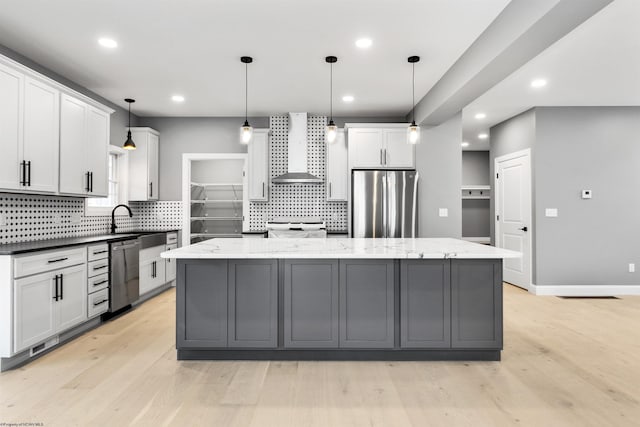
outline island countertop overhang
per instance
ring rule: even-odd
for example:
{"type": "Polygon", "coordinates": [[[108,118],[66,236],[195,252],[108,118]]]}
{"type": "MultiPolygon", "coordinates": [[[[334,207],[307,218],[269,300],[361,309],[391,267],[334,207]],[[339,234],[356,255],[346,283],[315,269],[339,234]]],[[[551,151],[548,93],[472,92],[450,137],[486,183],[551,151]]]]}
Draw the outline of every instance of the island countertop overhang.
{"type": "Polygon", "coordinates": [[[500,259],[521,257],[521,253],[505,249],[493,247],[451,238],[397,238],[307,239],[255,239],[222,238],[205,241],[162,253],[162,258],[181,259],[378,259],[500,259]]]}

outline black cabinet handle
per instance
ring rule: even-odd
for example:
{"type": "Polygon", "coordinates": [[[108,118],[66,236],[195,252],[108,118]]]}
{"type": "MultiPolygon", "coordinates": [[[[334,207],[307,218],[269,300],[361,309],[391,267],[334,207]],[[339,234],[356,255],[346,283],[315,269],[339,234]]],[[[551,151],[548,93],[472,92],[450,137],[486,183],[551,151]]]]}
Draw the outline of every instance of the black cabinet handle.
{"type": "Polygon", "coordinates": [[[28,176],[27,182],[27,186],[31,186],[31,161],[27,161],[26,163],[27,169],[27,178],[28,176]]]}
{"type": "Polygon", "coordinates": [[[85,173],[86,177],[86,186],[85,188],[86,192],[90,192],[90,183],[89,172],[87,172],[85,173]]]}
{"type": "Polygon", "coordinates": [[[103,265],[101,266],[94,266],[93,269],[95,271],[101,269],[107,268],[107,265],[103,265]]]}
{"type": "Polygon", "coordinates": [[[62,258],[51,260],[46,261],[50,264],[53,263],[61,262],[69,259],[67,258],[69,257],[65,257],[63,258],[62,258]]]}
{"type": "Polygon", "coordinates": [[[106,300],[103,300],[99,302],[93,304],[94,307],[102,304],[109,301],[107,300],[109,299],[104,299],[106,300]]]}
{"type": "Polygon", "coordinates": [[[22,161],[21,164],[21,174],[20,185],[25,186],[27,185],[27,182],[26,161],[22,161]]]}
{"type": "Polygon", "coordinates": [[[153,182],[150,182],[150,192],[149,197],[153,197],[153,182]]]}
{"type": "Polygon", "coordinates": [[[528,228],[525,226],[519,229],[520,230],[526,232],[528,231],[528,228]]]}
{"type": "Polygon", "coordinates": [[[89,191],[92,192],[93,192],[93,173],[91,172],[89,172],[89,191]]]}
{"type": "Polygon", "coordinates": [[[103,281],[93,283],[93,286],[98,286],[108,282],[108,280],[101,280],[103,281]]]}
{"type": "Polygon", "coordinates": [[[63,300],[64,286],[63,278],[63,274],[60,274],[60,300],[63,300]]]}
{"type": "Polygon", "coordinates": [[[97,251],[93,252],[93,255],[97,255],[99,254],[106,253],[109,251],[107,250],[100,250],[102,251],[97,251]]]}
{"type": "Polygon", "coordinates": [[[59,289],[58,291],[59,281],[59,275],[56,275],[54,279],[55,290],[55,294],[53,299],[56,301],[58,301],[58,297],[59,289]]]}

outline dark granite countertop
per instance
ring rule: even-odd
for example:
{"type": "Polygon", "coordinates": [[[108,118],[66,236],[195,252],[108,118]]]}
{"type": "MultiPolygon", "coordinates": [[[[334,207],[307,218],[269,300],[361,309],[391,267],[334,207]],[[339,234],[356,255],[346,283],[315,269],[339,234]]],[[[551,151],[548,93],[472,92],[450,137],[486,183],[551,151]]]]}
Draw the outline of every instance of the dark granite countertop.
{"type": "Polygon", "coordinates": [[[4,244],[0,244],[0,255],[14,255],[47,250],[104,242],[112,242],[134,238],[147,234],[175,232],[180,230],[173,229],[169,230],[137,231],[123,233],[86,236],[66,238],[53,239],[16,243],[4,244]]]}

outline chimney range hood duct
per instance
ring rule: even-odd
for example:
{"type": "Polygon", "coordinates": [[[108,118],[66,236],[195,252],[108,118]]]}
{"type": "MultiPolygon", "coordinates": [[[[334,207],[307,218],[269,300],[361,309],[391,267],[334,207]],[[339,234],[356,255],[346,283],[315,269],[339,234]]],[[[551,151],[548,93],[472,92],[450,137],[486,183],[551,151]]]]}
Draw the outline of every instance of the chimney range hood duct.
{"type": "Polygon", "coordinates": [[[308,156],[307,149],[307,113],[289,113],[288,156],[288,172],[272,179],[272,184],[284,184],[305,183],[322,184],[323,180],[309,173],[307,167],[307,160],[308,156]]]}

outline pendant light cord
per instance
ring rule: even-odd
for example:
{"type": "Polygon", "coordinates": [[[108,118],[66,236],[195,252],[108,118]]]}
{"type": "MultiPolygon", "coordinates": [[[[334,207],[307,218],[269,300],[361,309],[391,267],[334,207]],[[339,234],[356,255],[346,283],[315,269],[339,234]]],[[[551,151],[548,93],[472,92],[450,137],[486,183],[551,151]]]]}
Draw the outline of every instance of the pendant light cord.
{"type": "Polygon", "coordinates": [[[412,123],[415,123],[415,63],[412,63],[412,123]]]}
{"type": "Polygon", "coordinates": [[[248,65],[249,64],[245,63],[245,122],[249,121],[248,120],[248,65]]]}
{"type": "Polygon", "coordinates": [[[333,72],[332,74],[333,63],[330,63],[330,122],[332,122],[332,104],[333,100],[332,96],[333,90],[333,72]]]}
{"type": "Polygon", "coordinates": [[[128,120],[129,128],[129,132],[130,130],[130,117],[131,103],[129,102],[128,120]]]}

